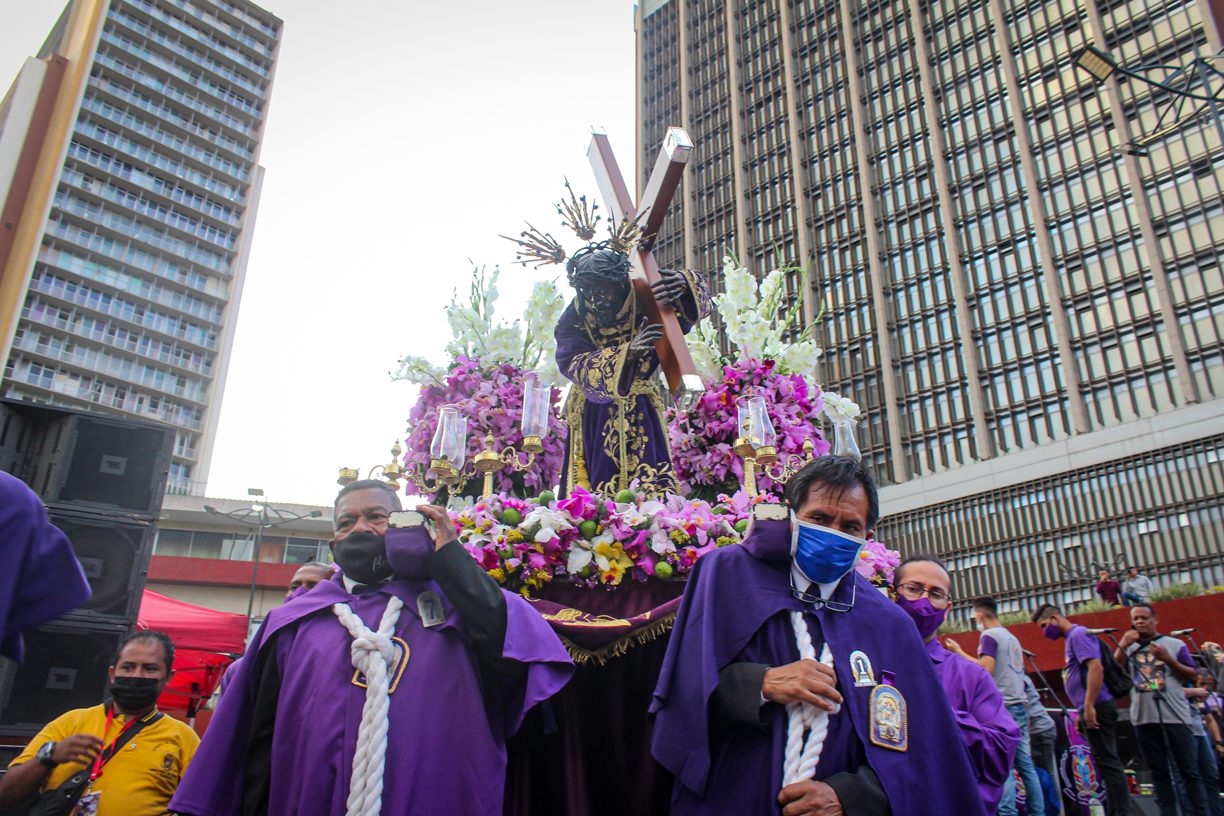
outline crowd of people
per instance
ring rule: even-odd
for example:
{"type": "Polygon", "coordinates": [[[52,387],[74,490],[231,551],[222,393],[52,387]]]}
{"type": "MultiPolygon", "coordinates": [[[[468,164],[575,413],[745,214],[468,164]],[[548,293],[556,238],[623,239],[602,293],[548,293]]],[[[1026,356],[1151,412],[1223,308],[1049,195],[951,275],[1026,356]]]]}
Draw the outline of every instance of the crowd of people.
{"type": "Polygon", "coordinates": [[[1140,574],[1137,567],[1128,567],[1122,583],[1113,578],[1109,570],[1103,569],[1099,571],[1099,578],[1095,588],[1096,594],[1106,603],[1112,606],[1131,606],[1149,603],[1156,586],[1149,577],[1140,574]]]}
{"type": "MultiPolygon", "coordinates": [[[[575,672],[566,648],[528,601],[503,589],[466,553],[445,510],[423,504],[404,517],[397,494],[381,481],[357,481],[336,497],[332,564],[306,563],[295,574],[284,605],[271,612],[243,657],[230,668],[205,737],[157,710],[157,698],[173,676],[174,644],[162,633],[139,631],[124,640],[111,667],[108,700],[61,715],[31,740],[0,781],[0,808],[35,801],[37,812],[107,816],[174,813],[202,816],[504,814],[507,742],[529,709],[557,692],[575,672]]],[[[912,552],[897,568],[885,594],[853,569],[879,518],[878,494],[870,473],[857,460],[828,456],[805,466],[785,487],[786,515],[754,518],[741,546],[718,548],[701,557],[688,579],[653,695],[653,757],[676,776],[671,814],[910,816],[1060,813],[1057,723],[1040,699],[1017,636],[1001,623],[994,598],[972,602],[980,637],[975,654],[935,635],[955,600],[952,574],[937,556],[912,552]]],[[[1041,604],[1031,619],[1047,638],[1066,641],[1063,686],[1103,784],[1106,814],[1129,814],[1131,790],[1118,750],[1119,697],[1130,695],[1129,716],[1162,816],[1220,814],[1218,669],[1202,670],[1184,642],[1165,634],[1135,575],[1129,585],[1131,626],[1113,648],[1051,604],[1041,604]]],[[[55,532],[29,501],[3,523],[52,541],[55,532]]]]}

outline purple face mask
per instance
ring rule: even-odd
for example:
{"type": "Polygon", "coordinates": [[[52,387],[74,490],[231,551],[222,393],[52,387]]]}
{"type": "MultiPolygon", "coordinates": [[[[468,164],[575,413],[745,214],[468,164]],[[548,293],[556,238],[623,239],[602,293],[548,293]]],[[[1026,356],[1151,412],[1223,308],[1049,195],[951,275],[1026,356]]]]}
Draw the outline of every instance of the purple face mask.
{"type": "Polygon", "coordinates": [[[1057,623],[1052,622],[1043,627],[1043,633],[1046,638],[1053,640],[1059,639],[1062,635],[1061,630],[1057,623]]]}
{"type": "Polygon", "coordinates": [[[898,605],[913,619],[918,629],[921,638],[925,641],[935,633],[946,617],[947,609],[936,609],[927,598],[923,597],[914,602],[902,596],[897,599],[898,605]]]}

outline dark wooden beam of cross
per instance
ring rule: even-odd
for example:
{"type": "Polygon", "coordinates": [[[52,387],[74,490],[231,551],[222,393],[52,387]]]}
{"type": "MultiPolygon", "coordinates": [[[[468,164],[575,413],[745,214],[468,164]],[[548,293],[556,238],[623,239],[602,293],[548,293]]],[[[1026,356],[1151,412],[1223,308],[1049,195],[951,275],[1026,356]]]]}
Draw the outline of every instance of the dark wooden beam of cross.
{"type": "Polygon", "coordinates": [[[675,311],[671,306],[663,306],[655,300],[651,286],[660,279],[659,270],[651,249],[680,181],[686,163],[692,151],[692,142],[686,131],[678,127],[670,127],[640,201],[636,205],[620,171],[606,134],[593,129],[588,154],[602,198],[610,213],[614,228],[625,221],[637,221],[641,228],[641,239],[630,255],[632,267],[630,275],[639,303],[651,321],[662,326],[664,335],[656,344],[661,367],[673,396],[682,409],[687,409],[704,390],[675,311]]]}

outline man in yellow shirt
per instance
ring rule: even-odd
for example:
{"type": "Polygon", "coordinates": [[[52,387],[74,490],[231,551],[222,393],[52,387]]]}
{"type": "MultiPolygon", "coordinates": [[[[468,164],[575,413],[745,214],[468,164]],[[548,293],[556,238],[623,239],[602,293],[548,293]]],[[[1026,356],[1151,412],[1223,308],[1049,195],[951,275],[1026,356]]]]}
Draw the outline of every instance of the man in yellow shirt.
{"type": "Polygon", "coordinates": [[[38,792],[55,789],[83,768],[92,768],[100,753],[105,760],[86,794],[96,797],[96,816],[160,816],[167,813],[168,804],[199,743],[199,737],[189,726],[157,712],[157,699],[173,675],[174,643],[162,632],[138,631],[125,639],[110,670],[112,703],[70,711],[48,724],[14,761],[0,783],[0,807],[14,807],[38,792]],[[128,726],[137,727],[136,720],[142,723],[108,760],[104,754],[128,726]]]}

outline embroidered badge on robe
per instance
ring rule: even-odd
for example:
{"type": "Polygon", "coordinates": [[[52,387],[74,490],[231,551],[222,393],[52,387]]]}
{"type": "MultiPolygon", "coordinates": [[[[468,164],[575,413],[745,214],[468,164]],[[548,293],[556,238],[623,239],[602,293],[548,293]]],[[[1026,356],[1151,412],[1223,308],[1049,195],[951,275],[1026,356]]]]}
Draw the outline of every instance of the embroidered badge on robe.
{"type": "Polygon", "coordinates": [[[856,650],[850,654],[850,665],[855,681],[855,687],[871,687],[876,685],[874,674],[871,662],[867,655],[861,650],[856,650]]]}
{"type": "Polygon", "coordinates": [[[870,699],[871,741],[876,745],[893,750],[905,752],[908,747],[907,720],[906,702],[898,690],[890,685],[877,685],[872,692],[870,699]]]}
{"type": "Polygon", "coordinates": [[[428,591],[420,594],[417,599],[418,613],[425,627],[430,628],[441,625],[446,622],[440,598],[435,592],[428,591]]]}
{"type": "MultiPolygon", "coordinates": [[[[388,672],[389,686],[389,694],[395,691],[408,663],[410,651],[407,643],[399,637],[392,637],[391,641],[395,648],[395,663],[388,672]]],[[[364,689],[369,687],[365,677],[359,670],[356,670],[351,681],[353,685],[364,689]]]]}

